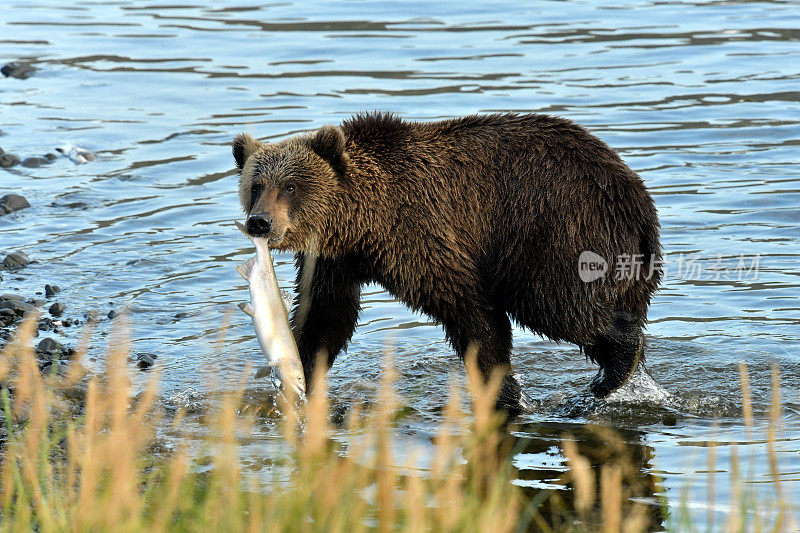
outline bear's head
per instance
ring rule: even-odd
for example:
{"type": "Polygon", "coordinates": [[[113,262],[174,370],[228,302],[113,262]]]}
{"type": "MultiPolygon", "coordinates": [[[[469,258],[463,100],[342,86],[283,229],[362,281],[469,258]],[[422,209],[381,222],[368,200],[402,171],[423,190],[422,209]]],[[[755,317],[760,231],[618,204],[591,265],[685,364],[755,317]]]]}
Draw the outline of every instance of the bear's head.
{"type": "Polygon", "coordinates": [[[270,247],[280,250],[306,250],[311,240],[318,235],[324,223],[332,220],[334,205],[341,187],[341,181],[347,170],[347,155],[345,151],[345,135],[339,127],[325,126],[313,133],[294,136],[278,143],[262,143],[245,134],[238,135],[233,142],[233,155],[240,173],[239,192],[241,204],[247,217],[246,228],[252,236],[269,238],[270,247]]]}

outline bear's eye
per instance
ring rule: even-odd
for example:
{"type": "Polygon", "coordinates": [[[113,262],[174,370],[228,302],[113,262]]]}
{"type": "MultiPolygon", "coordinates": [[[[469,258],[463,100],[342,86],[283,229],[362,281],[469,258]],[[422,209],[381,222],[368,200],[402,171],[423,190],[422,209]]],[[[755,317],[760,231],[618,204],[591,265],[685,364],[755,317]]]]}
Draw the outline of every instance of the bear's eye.
{"type": "Polygon", "coordinates": [[[284,188],[284,192],[291,195],[292,194],[296,191],[295,186],[290,184],[291,185],[286,185],[284,188]]]}

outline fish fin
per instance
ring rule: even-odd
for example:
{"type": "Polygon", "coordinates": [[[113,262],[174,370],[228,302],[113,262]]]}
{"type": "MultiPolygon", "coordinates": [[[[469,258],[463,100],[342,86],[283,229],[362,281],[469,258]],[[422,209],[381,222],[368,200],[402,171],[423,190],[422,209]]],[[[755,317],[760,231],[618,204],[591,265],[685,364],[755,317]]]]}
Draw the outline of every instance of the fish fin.
{"type": "Polygon", "coordinates": [[[272,367],[269,365],[264,365],[259,368],[256,372],[254,379],[260,379],[266,377],[270,375],[272,371],[272,367]]]}
{"type": "Polygon", "coordinates": [[[244,312],[251,317],[253,317],[255,313],[250,303],[248,302],[243,302],[238,304],[238,307],[244,312]]]}
{"type": "Polygon", "coordinates": [[[248,280],[251,271],[256,260],[255,258],[251,258],[244,263],[236,266],[237,272],[246,280],[248,280]]]}
{"type": "Polygon", "coordinates": [[[253,238],[252,237],[247,231],[245,227],[239,221],[235,220],[234,221],[234,222],[237,228],[243,233],[253,242],[253,238]]]}
{"type": "Polygon", "coordinates": [[[281,299],[283,303],[287,316],[290,315],[294,299],[291,294],[287,291],[281,289],[281,299]]]}

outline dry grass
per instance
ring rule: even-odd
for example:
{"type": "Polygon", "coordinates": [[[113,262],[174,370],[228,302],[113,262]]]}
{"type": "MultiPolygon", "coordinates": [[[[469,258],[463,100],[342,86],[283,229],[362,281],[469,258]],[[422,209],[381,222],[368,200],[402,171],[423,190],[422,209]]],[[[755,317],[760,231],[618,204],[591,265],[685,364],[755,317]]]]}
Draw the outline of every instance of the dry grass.
{"type": "MultiPolygon", "coordinates": [[[[654,527],[643,503],[635,501],[637,468],[629,459],[626,445],[611,429],[597,429],[615,459],[598,466],[582,455],[573,437],[564,434],[561,444],[570,469],[564,480],[571,485],[572,502],[554,492],[529,500],[511,481],[513,474],[508,457],[507,440],[493,407],[500,379],[483,384],[472,361],[468,366],[472,411],[463,413],[458,388],[452,385],[434,448],[432,468],[424,473],[416,468],[414,457],[399,467],[392,453],[393,421],[399,403],[393,391],[395,373],[387,356],[378,401],[368,412],[354,406],[347,422],[350,435],[358,435],[345,451],[333,443],[324,377],[315,375],[315,393],[305,405],[290,400],[282,404],[283,438],[293,451],[282,467],[290,474],[287,482],[264,491],[243,475],[239,455],[240,441],[253,430],[253,415],[242,414],[242,392],[226,395],[207,419],[209,437],[204,444],[213,462],[209,469],[198,470],[185,443],[164,459],[149,452],[156,428],[170,422],[175,429],[181,426],[181,413],[169,422],[157,404],[157,377],[135,399],[126,368],[127,346],[123,328],[118,329],[102,375],[87,378],[78,361],[70,364],[66,376],[42,376],[29,345],[35,320],[25,320],[14,340],[0,355],[0,386],[4,391],[1,404],[8,440],[0,446],[0,531],[197,531],[202,530],[251,531],[494,531],[644,531],[654,527]],[[75,397],[76,388],[85,392],[78,409],[63,397],[75,397]]],[[[770,430],[767,439],[770,470],[777,500],[759,504],[738,479],[741,468],[734,452],[731,467],[735,482],[731,514],[723,526],[709,512],[707,529],[781,531],[797,527],[780,480],[775,444],[781,415],[778,370],[774,371],[770,430]]],[[[745,424],[752,432],[753,418],[746,367],[740,367],[745,424]]],[[[688,511],[667,517],[667,529],[695,529],[688,511]]],[[[714,472],[716,456],[710,447],[709,472],[714,472]]],[[[709,504],[714,500],[713,479],[709,479],[709,504]]]]}
{"type": "MultiPolygon", "coordinates": [[[[351,431],[362,434],[344,454],[331,444],[325,379],[316,376],[316,393],[304,406],[290,401],[282,405],[284,438],[294,449],[286,466],[292,477],[281,490],[263,491],[243,481],[238,452],[239,439],[252,430],[252,419],[240,413],[241,393],[226,395],[209,418],[208,448],[214,463],[207,474],[194,471],[186,448],[178,448],[168,459],[154,460],[148,449],[162,413],[157,409],[157,379],[133,400],[126,365],[126,344],[118,329],[103,375],[89,378],[79,417],[64,417],[71,411],[63,406],[62,392],[73,389],[84,374],[78,363],[72,363],[70,376],[42,377],[29,344],[34,320],[25,321],[13,342],[0,355],[0,382],[13,392],[5,395],[5,423],[10,437],[5,444],[0,481],[0,531],[153,531],[178,530],[277,531],[515,531],[522,506],[520,491],[509,481],[509,465],[497,455],[501,439],[492,407],[499,380],[483,385],[479,379],[473,391],[473,417],[461,412],[456,388],[447,406],[441,431],[436,440],[434,468],[424,476],[413,465],[400,469],[391,454],[392,423],[397,404],[392,388],[394,372],[388,363],[383,373],[383,391],[375,408],[366,414],[354,409],[348,421],[351,431]]],[[[180,425],[180,415],[172,423],[180,425]]]]}

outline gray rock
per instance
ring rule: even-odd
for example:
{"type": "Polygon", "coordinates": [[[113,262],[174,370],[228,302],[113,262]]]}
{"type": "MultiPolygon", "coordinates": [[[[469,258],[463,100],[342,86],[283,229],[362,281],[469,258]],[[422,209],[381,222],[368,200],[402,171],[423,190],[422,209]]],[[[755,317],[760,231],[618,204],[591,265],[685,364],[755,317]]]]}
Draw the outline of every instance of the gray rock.
{"type": "Polygon", "coordinates": [[[0,295],[0,300],[15,300],[22,301],[26,300],[22,296],[14,294],[7,293],[5,294],[0,295]]]}
{"type": "Polygon", "coordinates": [[[40,372],[44,378],[50,377],[63,378],[67,376],[69,372],[69,367],[67,361],[54,361],[44,365],[40,372]]]}
{"type": "Polygon", "coordinates": [[[84,379],[69,387],[61,388],[61,394],[65,397],[72,400],[80,401],[80,402],[84,401],[86,397],[86,393],[88,389],[87,380],[84,379]]]}
{"type": "Polygon", "coordinates": [[[0,68],[0,72],[6,77],[12,77],[20,79],[26,79],[33,75],[33,74],[37,69],[28,63],[17,61],[9,63],[0,68]]]}
{"type": "Polygon", "coordinates": [[[10,168],[20,163],[20,159],[17,155],[9,153],[4,153],[0,155],[0,167],[5,168],[10,168]]]}
{"type": "Polygon", "coordinates": [[[35,168],[49,163],[51,161],[43,157],[33,156],[35,157],[28,157],[24,159],[20,162],[20,165],[27,168],[35,168]]]}
{"type": "Polygon", "coordinates": [[[145,353],[140,353],[135,356],[137,366],[141,369],[145,369],[153,366],[155,357],[151,354],[145,353]]]}
{"type": "Polygon", "coordinates": [[[43,157],[47,159],[49,161],[53,161],[59,157],[55,154],[51,153],[48,153],[43,155],[43,157]]]}
{"type": "Polygon", "coordinates": [[[36,351],[41,354],[51,354],[56,355],[66,351],[63,345],[54,339],[48,337],[41,340],[36,347],[36,351]]]}
{"type": "Polygon", "coordinates": [[[14,310],[10,309],[0,309],[0,325],[5,326],[9,326],[14,324],[19,318],[14,310]]]}
{"type": "Polygon", "coordinates": [[[22,316],[26,313],[33,312],[36,308],[32,305],[20,300],[2,300],[0,303],[0,309],[10,309],[14,311],[17,316],[22,316]]]}
{"type": "Polygon", "coordinates": [[[9,254],[4,258],[3,263],[3,267],[8,270],[15,270],[20,269],[27,265],[30,261],[29,257],[23,252],[17,251],[9,254]]]}
{"type": "Polygon", "coordinates": [[[114,310],[110,310],[107,315],[109,319],[113,319],[117,316],[117,312],[114,310]]]}
{"type": "Polygon", "coordinates": [[[91,310],[85,313],[84,312],[84,317],[91,323],[97,322],[99,315],[99,313],[95,310],[91,310]]]}
{"type": "Polygon", "coordinates": [[[17,194],[8,194],[0,198],[0,214],[6,213],[5,214],[21,210],[30,207],[30,205],[26,198],[17,194]]]}
{"type": "Polygon", "coordinates": [[[62,290],[56,285],[45,284],[45,294],[47,297],[51,297],[62,290]]]}
{"type": "Polygon", "coordinates": [[[15,61],[6,64],[0,67],[0,72],[6,77],[14,77],[20,79],[26,79],[31,76],[36,69],[28,63],[20,61],[15,61]]]}
{"type": "Polygon", "coordinates": [[[59,302],[57,302],[52,304],[49,308],[49,310],[50,314],[57,317],[62,315],[65,309],[65,305],[59,302]]]}

